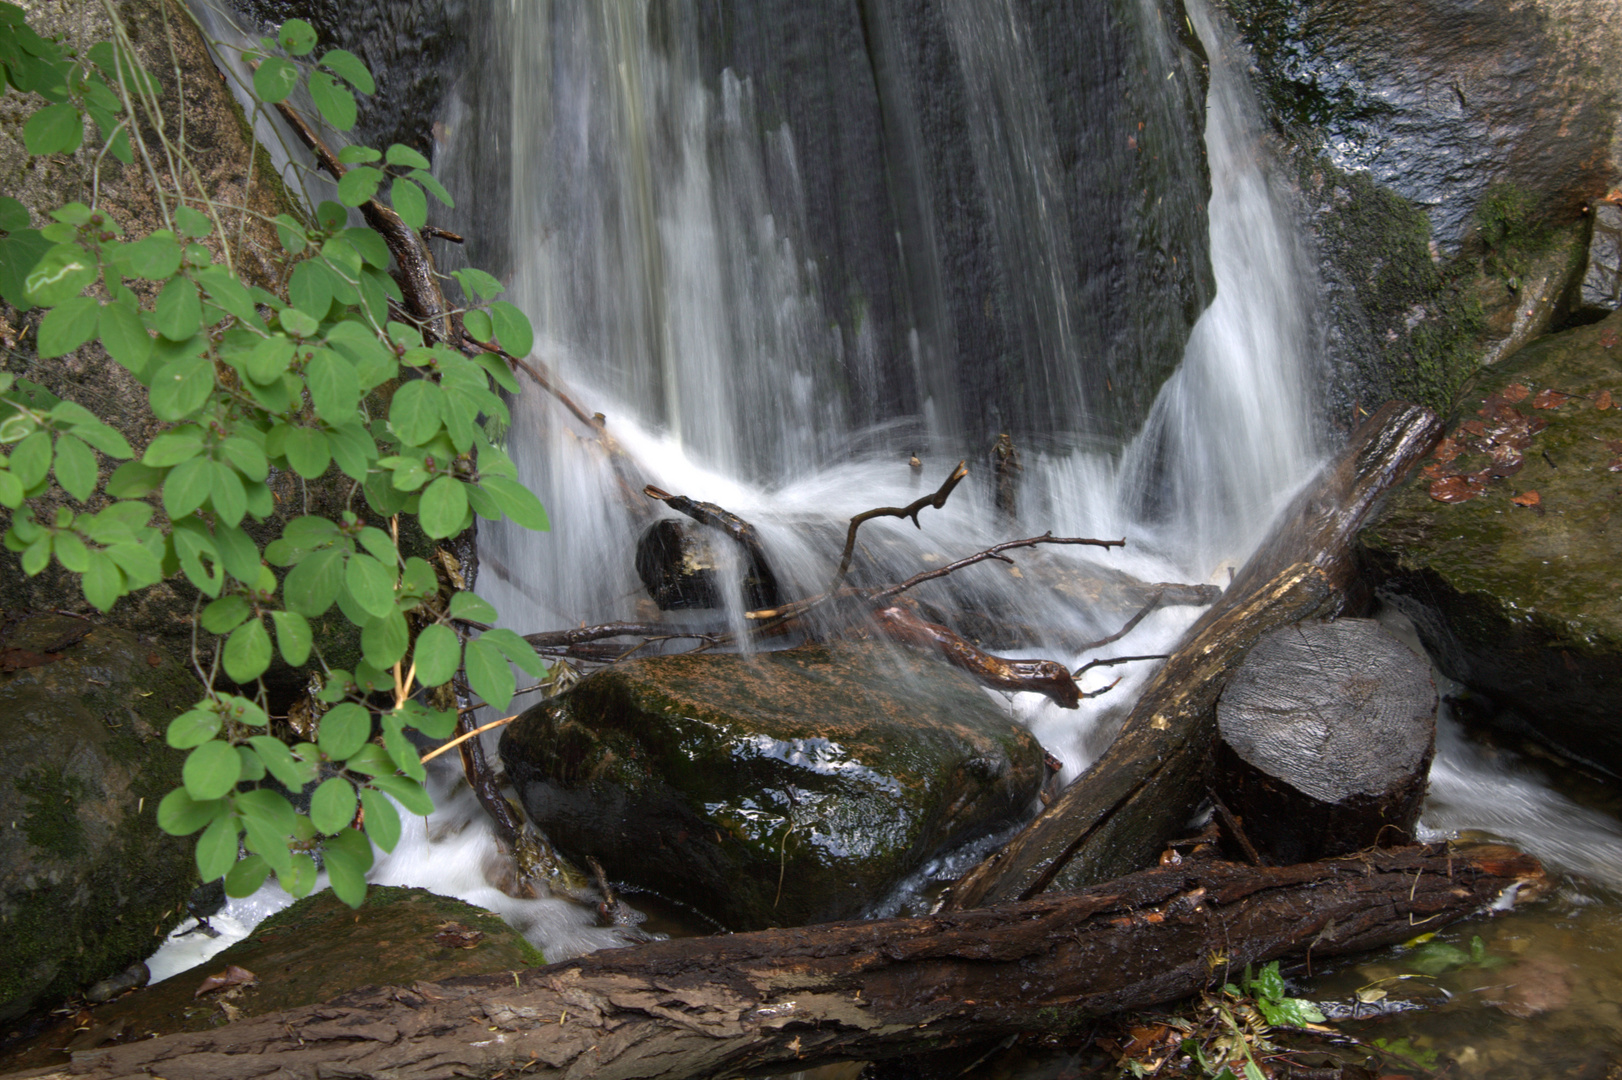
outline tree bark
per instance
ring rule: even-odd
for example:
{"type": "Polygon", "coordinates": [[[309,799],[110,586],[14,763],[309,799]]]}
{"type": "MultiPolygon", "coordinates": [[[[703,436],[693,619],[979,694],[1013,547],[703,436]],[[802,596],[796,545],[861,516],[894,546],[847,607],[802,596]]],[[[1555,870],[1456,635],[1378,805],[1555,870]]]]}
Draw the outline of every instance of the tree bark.
{"type": "Polygon", "coordinates": [[[1150,870],[1075,894],[1053,894],[1022,904],[943,915],[674,940],[597,954],[531,971],[357,991],[329,1003],[78,1055],[69,1068],[11,1075],[189,1080],[387,1076],[393,1080],[489,1077],[514,1069],[529,1077],[681,1078],[912,1054],[1019,1032],[1074,1033],[1087,1018],[1177,998],[1226,979],[1246,964],[1287,956],[1319,957],[1394,943],[1476,910],[1517,882],[1542,883],[1537,861],[1502,847],[1453,852],[1438,844],[1280,869],[1196,861],[1150,870]]]}
{"type": "Polygon", "coordinates": [[[1442,426],[1430,409],[1392,401],[1367,420],[1344,449],[1281,514],[1269,537],[1241,570],[1222,598],[1191,627],[1180,645],[1143,694],[1110,750],[1004,848],[977,866],[952,888],[945,904],[953,910],[1034,896],[1048,888],[1077,888],[1124,874],[1151,862],[1166,840],[1181,830],[1206,795],[1208,760],[1215,733],[1214,705],[1225,683],[1263,632],[1299,619],[1343,610],[1357,578],[1350,542],[1383,491],[1400,480],[1434,443],[1442,426]]]}

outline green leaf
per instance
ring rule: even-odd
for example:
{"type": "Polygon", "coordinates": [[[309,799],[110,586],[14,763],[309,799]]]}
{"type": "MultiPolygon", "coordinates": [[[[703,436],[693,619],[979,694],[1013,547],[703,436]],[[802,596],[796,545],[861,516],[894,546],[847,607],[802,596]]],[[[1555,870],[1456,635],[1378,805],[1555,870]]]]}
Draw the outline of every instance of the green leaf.
{"type": "Polygon", "coordinates": [[[200,617],[201,626],[210,633],[218,635],[228,633],[246,621],[252,613],[252,606],[242,594],[230,594],[212,601],[203,608],[200,617]]]}
{"type": "Polygon", "coordinates": [[[88,562],[83,574],[81,585],[85,599],[100,611],[108,612],[120,597],[127,592],[123,575],[118,566],[109,555],[102,551],[92,550],[87,553],[88,562]]]}
{"type": "Polygon", "coordinates": [[[173,421],[183,420],[202,407],[215,387],[215,374],[213,365],[206,357],[184,356],[164,364],[153,377],[149,400],[154,413],[160,420],[173,421]]]}
{"type": "Polygon", "coordinates": [[[310,259],[299,263],[294,267],[288,286],[288,298],[295,308],[319,321],[327,316],[333,297],[334,279],[326,264],[318,259],[310,259]]]}
{"type": "Polygon", "coordinates": [[[181,248],[174,235],[167,230],[159,230],[140,240],[127,245],[122,251],[122,260],[130,275],[151,280],[167,280],[179,269],[182,256],[181,248]]]}
{"type": "Polygon", "coordinates": [[[483,623],[494,623],[499,617],[495,608],[482,598],[471,592],[456,592],[451,598],[449,604],[449,613],[452,618],[483,623]]]}
{"type": "Polygon", "coordinates": [[[29,228],[31,224],[31,216],[26,206],[18,200],[9,196],[0,196],[0,231],[13,232],[29,228]]]}
{"type": "Polygon", "coordinates": [[[319,60],[320,65],[329,69],[344,79],[362,93],[371,94],[375,92],[375,82],[365,63],[352,53],[342,49],[336,49],[326,52],[319,60]]]}
{"type": "Polygon", "coordinates": [[[1297,1027],[1324,1023],[1326,1018],[1313,1002],[1301,998],[1286,997],[1275,1000],[1261,998],[1257,999],[1257,1006],[1269,1025],[1297,1027]]]}
{"type": "Polygon", "coordinates": [[[200,801],[220,798],[234,788],[241,774],[242,762],[233,745],[216,738],[195,748],[187,756],[182,772],[185,789],[192,798],[200,801]]]}
{"type": "Polygon", "coordinates": [[[309,77],[309,88],[312,99],[323,118],[336,130],[349,131],[355,126],[357,115],[357,106],[352,92],[325,71],[312,71],[309,77]]]}
{"type": "Polygon", "coordinates": [[[279,378],[288,371],[296,347],[290,339],[279,335],[262,339],[246,354],[245,365],[247,376],[256,383],[267,384],[279,378]]]}
{"type": "Polygon", "coordinates": [[[232,436],[227,438],[220,444],[219,449],[225,460],[246,478],[251,480],[262,481],[268,474],[269,467],[267,459],[262,447],[244,436],[232,436]]]}
{"type": "Polygon", "coordinates": [[[21,483],[10,471],[0,470],[0,505],[12,510],[18,509],[22,504],[24,497],[24,489],[21,483]]]}
{"type": "Polygon", "coordinates": [[[412,181],[404,178],[396,178],[391,185],[391,204],[404,223],[412,229],[421,229],[427,222],[427,203],[422,188],[412,181]]]}
{"type": "Polygon", "coordinates": [[[163,470],[153,468],[137,462],[128,462],[118,467],[111,475],[104,489],[110,495],[117,498],[140,498],[161,486],[164,474],[163,470]]]}
{"type": "Polygon", "coordinates": [[[188,580],[201,591],[211,597],[217,597],[224,582],[224,573],[220,566],[217,548],[201,522],[192,517],[175,522],[172,536],[175,553],[188,580]],[[204,566],[205,558],[210,565],[204,566]]]}
{"type": "Polygon", "coordinates": [[[252,539],[239,527],[229,526],[222,520],[215,523],[213,539],[224,569],[244,585],[253,587],[259,582],[262,566],[260,552],[252,539]]]}
{"type": "Polygon", "coordinates": [[[484,343],[489,343],[493,341],[494,335],[493,325],[488,313],[482,310],[474,309],[466,312],[463,317],[464,327],[469,336],[475,340],[484,343]]]}
{"type": "Polygon", "coordinates": [[[318,771],[317,763],[296,756],[281,740],[269,735],[251,736],[247,741],[256,751],[272,776],[290,791],[296,794],[316,778],[318,771]]]}
{"type": "Polygon", "coordinates": [[[360,799],[365,815],[364,824],[367,835],[379,848],[390,853],[398,843],[401,833],[401,822],[394,804],[382,793],[370,788],[363,788],[360,792],[360,799]]]}
{"type": "MultiPolygon", "coordinates": [[[[214,819],[199,838],[195,853],[196,863],[202,881],[206,883],[225,877],[235,862],[239,851],[237,824],[231,816],[223,815],[214,819]]],[[[233,749],[232,758],[238,759],[233,749]]]]}
{"type": "Polygon", "coordinates": [[[492,496],[508,518],[521,527],[538,531],[547,531],[551,527],[544,509],[533,493],[516,481],[502,477],[483,476],[479,485],[492,496]]]}
{"type": "Polygon", "coordinates": [[[473,268],[466,268],[452,272],[452,276],[456,278],[471,302],[478,302],[492,299],[506,290],[505,286],[495,277],[484,271],[473,268]]]}
{"type": "Polygon", "coordinates": [[[454,201],[443,185],[429,172],[425,169],[413,169],[406,175],[420,184],[441,203],[447,207],[454,207],[454,201]]]}
{"type": "MultiPolygon", "coordinates": [[[[174,219],[176,228],[181,236],[196,239],[207,237],[213,230],[213,223],[208,215],[190,206],[182,205],[175,210],[174,219]]],[[[186,250],[199,258],[193,265],[207,266],[211,257],[205,247],[191,246],[186,250]]]]}
{"type": "Polygon", "coordinates": [[[420,525],[429,538],[438,539],[453,536],[462,531],[467,522],[468,504],[462,483],[451,476],[440,476],[423,489],[419,505],[420,525]]]}
{"type": "Polygon", "coordinates": [[[234,898],[245,898],[251,896],[261,888],[272,868],[262,855],[255,853],[251,853],[232,866],[225,878],[224,888],[227,895],[234,898]]]}
{"type": "Polygon", "coordinates": [[[45,479],[50,467],[53,453],[51,437],[48,431],[38,430],[22,439],[11,453],[9,463],[10,469],[25,489],[32,489],[45,479]]]}
{"type": "Polygon", "coordinates": [[[289,463],[298,474],[306,479],[317,479],[325,473],[330,462],[330,449],[327,437],[322,431],[312,428],[299,427],[291,429],[286,438],[285,452],[289,463]]]}
{"type": "Polygon", "coordinates": [[[368,743],[344,762],[344,768],[351,772],[357,772],[370,776],[382,774],[394,774],[397,770],[396,764],[386,751],[375,743],[368,743]]]}
{"type": "Polygon", "coordinates": [[[77,109],[71,104],[52,104],[37,110],[25,124],[23,132],[24,144],[29,153],[35,156],[75,151],[81,145],[83,134],[83,120],[77,109]]]}
{"type": "Polygon", "coordinates": [[[30,309],[25,277],[53,246],[35,229],[22,229],[0,239],[0,298],[24,311],[30,309]]]}
{"type": "Polygon", "coordinates": [[[438,384],[424,379],[414,379],[404,383],[396,391],[390,404],[389,425],[397,436],[408,445],[416,446],[425,443],[439,431],[442,418],[442,391],[438,384]]]}
{"type": "Polygon", "coordinates": [[[453,630],[443,624],[432,624],[424,629],[418,637],[414,648],[414,658],[416,665],[416,677],[422,685],[430,687],[442,685],[454,675],[461,662],[461,644],[453,630]]]}
{"type": "Polygon", "coordinates": [[[547,666],[536,654],[532,646],[512,630],[504,628],[496,628],[483,633],[479,639],[497,647],[507,659],[531,676],[538,677],[543,676],[547,666]]]}
{"type": "Polygon", "coordinates": [[[245,684],[259,677],[269,667],[272,657],[272,650],[269,635],[260,619],[255,617],[232,632],[226,643],[222,656],[224,669],[228,677],[240,684],[245,684]]]}
{"type": "Polygon", "coordinates": [[[72,532],[59,532],[52,539],[52,548],[59,562],[65,569],[77,573],[82,573],[88,568],[88,550],[81,539],[72,532]]]}
{"type": "MultiPolygon", "coordinates": [[[[391,257],[386,243],[380,234],[370,228],[355,227],[344,230],[342,237],[350,243],[365,262],[380,269],[387,269],[391,257]]],[[[362,327],[363,331],[369,335],[370,331],[362,327]]]]}
{"type": "Polygon", "coordinates": [[[363,164],[377,161],[383,157],[381,152],[372,147],[356,144],[352,144],[342,148],[337,154],[339,162],[346,165],[363,164]]]}
{"type": "Polygon", "coordinates": [[[506,301],[494,301],[490,306],[490,313],[496,338],[506,352],[518,358],[526,358],[533,347],[534,339],[533,330],[527,316],[514,305],[506,301]]]}
{"type": "Polygon", "coordinates": [[[387,793],[412,815],[427,816],[433,812],[434,806],[431,798],[420,784],[403,777],[388,775],[375,775],[370,782],[371,785],[387,793]]]}
{"type": "Polygon", "coordinates": [[[96,336],[101,308],[98,301],[90,297],[76,296],[68,299],[47,312],[37,331],[38,355],[43,358],[54,358],[71,352],[96,336]]]}
{"type": "Polygon", "coordinates": [[[384,716],[383,732],[384,744],[390,757],[398,766],[402,773],[420,782],[425,779],[426,771],[416,747],[403,732],[401,722],[397,715],[384,716]]]}
{"type": "Polygon", "coordinates": [[[386,158],[386,163],[391,166],[407,168],[417,168],[426,169],[430,168],[430,162],[419,152],[403,144],[395,143],[387,147],[386,158]]]}
{"type": "Polygon", "coordinates": [[[337,704],[321,717],[318,741],[321,751],[331,759],[342,760],[349,758],[371,738],[371,715],[365,708],[350,702],[337,704]]]}
{"type": "Polygon", "coordinates": [[[220,522],[233,528],[241,521],[246,512],[247,505],[246,494],[241,477],[230,465],[222,461],[209,462],[210,483],[210,500],[220,522]]]}
{"type": "Polygon", "coordinates": [[[480,638],[468,642],[465,649],[465,663],[469,685],[487,704],[498,710],[504,710],[511,701],[516,689],[516,681],[507,660],[496,646],[480,638]]]}
{"type": "Polygon", "coordinates": [[[283,248],[290,254],[296,255],[301,253],[308,244],[308,236],[301,223],[288,214],[284,213],[276,216],[275,221],[278,239],[283,248]]]}
{"type": "Polygon", "coordinates": [[[325,863],[333,892],[341,900],[353,908],[357,908],[364,902],[366,885],[365,873],[371,867],[373,858],[371,845],[360,832],[349,829],[328,840],[324,846],[325,863]]]}
{"type": "Polygon", "coordinates": [[[376,454],[376,445],[360,424],[353,422],[332,428],[327,434],[328,441],[333,460],[346,475],[353,479],[364,481],[367,477],[370,461],[376,454]]]}
{"type": "Polygon", "coordinates": [[[114,359],[137,375],[143,371],[152,352],[152,338],[142,322],[133,301],[125,299],[110,303],[100,308],[98,326],[103,346],[114,359]]]}
{"type": "Polygon", "coordinates": [[[157,812],[157,820],[160,828],[172,835],[183,836],[193,834],[228,810],[222,799],[194,800],[183,787],[171,791],[161,800],[157,812]]]}
{"type": "Polygon", "coordinates": [[[396,576],[393,568],[387,567],[370,555],[356,554],[349,559],[344,572],[345,585],[356,602],[365,612],[374,617],[379,617],[394,611],[394,595],[396,576]]]}
{"type": "Polygon", "coordinates": [[[213,477],[212,460],[199,456],[184,461],[172,469],[164,482],[163,501],[165,512],[173,519],[186,516],[200,508],[210,495],[213,477]]]}
{"type": "Polygon", "coordinates": [[[338,198],[344,205],[357,208],[374,197],[385,176],[381,170],[371,166],[359,166],[348,171],[338,184],[338,198]]]}
{"type": "Polygon", "coordinates": [[[253,299],[244,285],[222,266],[210,266],[197,271],[197,277],[213,303],[242,322],[246,326],[253,327],[262,325],[253,299]]]}
{"type": "Polygon", "coordinates": [[[313,49],[317,39],[316,32],[310,23],[298,18],[290,18],[281,25],[277,33],[278,43],[288,52],[293,55],[305,55],[313,49]]]}
{"type": "Polygon", "coordinates": [[[53,307],[77,295],[97,278],[99,270],[96,260],[81,246],[75,243],[61,243],[47,250],[24,280],[25,293],[31,303],[43,306],[53,307]]]}
{"type": "Polygon", "coordinates": [[[166,742],[175,749],[190,749],[212,740],[219,732],[222,722],[218,713],[204,709],[194,708],[173,719],[166,729],[166,742]]]}
{"type": "Polygon", "coordinates": [[[55,448],[54,473],[57,480],[68,494],[80,502],[87,502],[95,488],[98,477],[98,468],[94,452],[79,439],[71,435],[63,434],[58,437],[55,448]]]}
{"type": "Polygon", "coordinates": [[[340,777],[331,777],[321,783],[312,796],[309,813],[310,818],[316,829],[323,833],[332,834],[347,828],[354,818],[357,806],[356,794],[352,783],[347,779],[340,777]]]}
{"type": "Polygon", "coordinates": [[[316,411],[321,418],[332,424],[344,422],[354,415],[361,392],[353,365],[334,351],[322,349],[307,363],[305,376],[316,411]]]}
{"type": "Polygon", "coordinates": [[[335,548],[315,552],[300,561],[287,576],[283,586],[283,592],[288,608],[311,618],[324,614],[336,599],[343,583],[344,573],[344,552],[335,548]]]}
{"type": "Polygon", "coordinates": [[[302,666],[308,658],[311,650],[312,634],[308,623],[302,615],[288,611],[272,611],[272,618],[276,628],[278,645],[285,662],[296,667],[302,666]]]}
{"type": "Polygon", "coordinates": [[[255,95],[267,105],[273,105],[286,99],[297,85],[299,74],[297,67],[290,62],[279,57],[271,57],[264,60],[254,74],[253,79],[255,95]]]}
{"type": "Polygon", "coordinates": [[[381,671],[390,667],[404,656],[409,643],[409,631],[403,614],[391,609],[387,614],[369,621],[362,630],[361,640],[362,654],[367,663],[381,671]]]}

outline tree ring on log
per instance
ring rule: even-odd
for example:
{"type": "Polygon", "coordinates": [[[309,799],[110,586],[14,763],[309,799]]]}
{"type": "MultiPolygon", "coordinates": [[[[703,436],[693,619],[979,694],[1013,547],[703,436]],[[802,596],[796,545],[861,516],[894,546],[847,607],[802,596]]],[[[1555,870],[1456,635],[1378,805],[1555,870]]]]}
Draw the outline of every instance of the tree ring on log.
{"type": "Polygon", "coordinates": [[[1214,785],[1218,797],[1241,822],[1244,835],[1264,859],[1281,865],[1308,861],[1410,840],[1427,785],[1428,770],[1434,751],[1437,696],[1427,663],[1374,620],[1344,619],[1331,622],[1302,622],[1264,635],[1225,689],[1216,707],[1219,735],[1214,785]]]}

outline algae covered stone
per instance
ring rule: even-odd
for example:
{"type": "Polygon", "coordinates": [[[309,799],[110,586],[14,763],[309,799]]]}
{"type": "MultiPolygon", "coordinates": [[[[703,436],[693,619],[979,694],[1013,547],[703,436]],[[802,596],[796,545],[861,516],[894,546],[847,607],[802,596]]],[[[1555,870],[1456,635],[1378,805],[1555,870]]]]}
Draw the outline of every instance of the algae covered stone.
{"type": "Polygon", "coordinates": [[[733,930],[813,923],[856,915],[942,850],[988,832],[1027,811],[1042,779],[1042,748],[963,674],[938,662],[875,645],[841,644],[746,656],[705,654],[637,659],[598,671],[558,698],[533,708],[506,729],[500,753],[529,813],[566,855],[599,858],[611,877],[670,896],[733,930]]]}
{"type": "Polygon", "coordinates": [[[180,783],[183,754],[169,747],[162,736],[168,721],[197,699],[196,680],[183,666],[129,633],[62,616],[46,615],[12,624],[0,640],[0,661],[13,671],[0,674],[0,878],[0,1017],[10,1019],[36,1005],[53,1003],[151,953],[163,932],[178,922],[197,877],[190,840],[164,834],[155,823],[159,800],[180,783]]]}
{"type": "Polygon", "coordinates": [[[1430,497],[1440,471],[1477,475],[1491,463],[1485,454],[1467,452],[1448,462],[1428,458],[1429,476],[1422,472],[1394,492],[1382,516],[1361,535],[1361,546],[1384,598],[1413,618],[1427,648],[1443,671],[1491,699],[1504,726],[1537,737],[1565,753],[1622,776],[1622,560],[1622,408],[1622,313],[1601,322],[1542,338],[1490,372],[1472,388],[1440,454],[1484,441],[1472,428],[1479,425],[1490,439],[1505,406],[1547,426],[1534,432],[1518,457],[1501,451],[1503,475],[1472,485],[1455,478],[1452,488],[1481,494],[1455,503],[1430,497]]]}

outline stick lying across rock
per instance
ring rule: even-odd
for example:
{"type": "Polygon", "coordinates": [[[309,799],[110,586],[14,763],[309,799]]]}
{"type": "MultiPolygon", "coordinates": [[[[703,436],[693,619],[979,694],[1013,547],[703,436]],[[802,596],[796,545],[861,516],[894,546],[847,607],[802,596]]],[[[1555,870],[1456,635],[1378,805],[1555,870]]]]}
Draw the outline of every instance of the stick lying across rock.
{"type": "Polygon", "coordinates": [[[1411,847],[1280,869],[1198,860],[1148,870],[1092,889],[994,908],[909,919],[846,922],[711,938],[688,938],[610,951],[526,972],[359,990],[333,1002],[240,1021],[207,1031],[146,1040],[78,1056],[70,1068],[78,1077],[198,1080],[335,1076],[427,1080],[498,1075],[681,1078],[803,1068],[842,1059],[876,1059],[1028,1032],[1074,1033],[1091,1017],[1179,998],[1226,979],[1246,965],[1286,956],[1315,958],[1394,943],[1475,911],[1516,883],[1542,884],[1537,861],[1504,848],[1450,849],[1411,847]]]}

